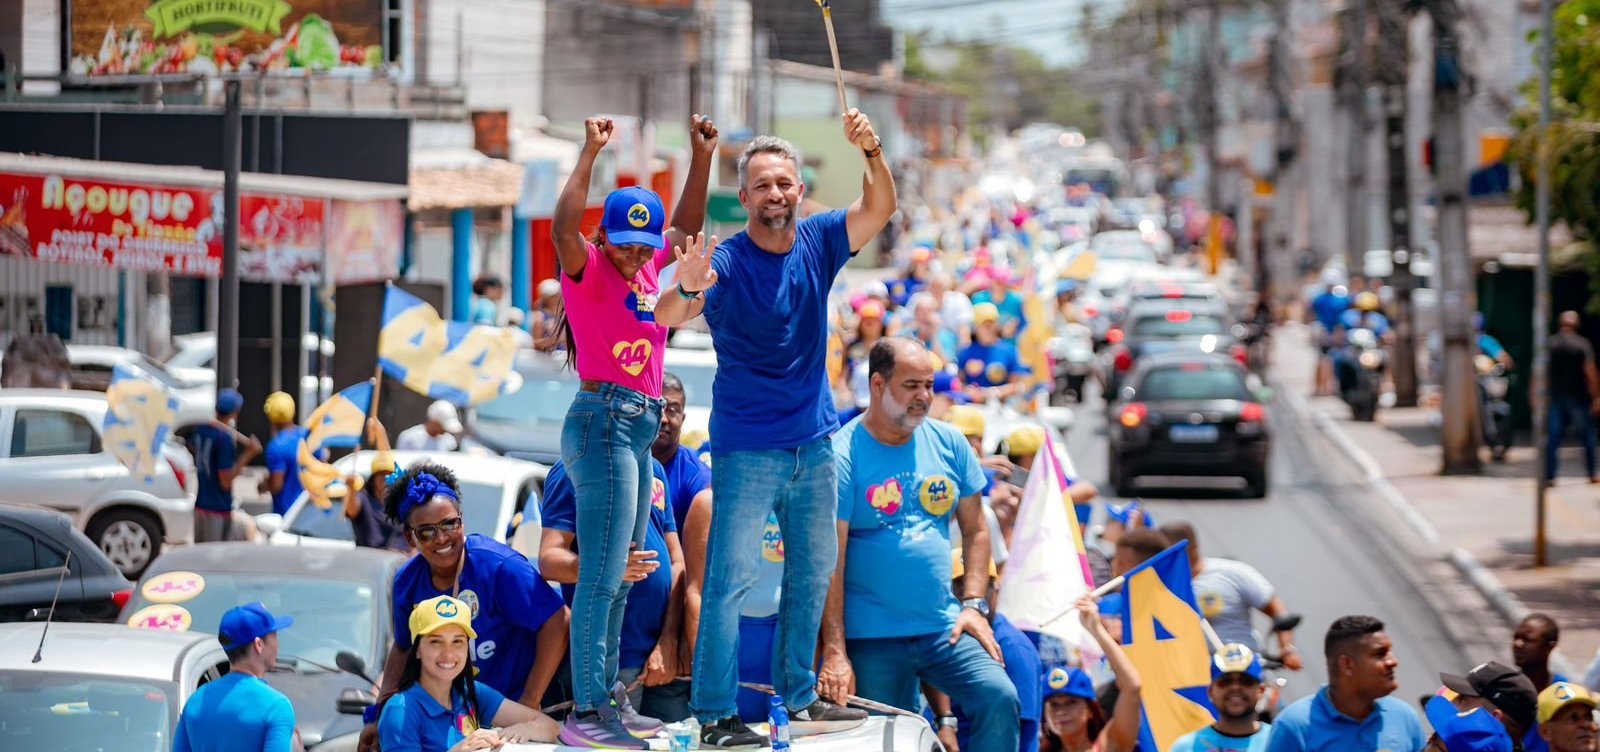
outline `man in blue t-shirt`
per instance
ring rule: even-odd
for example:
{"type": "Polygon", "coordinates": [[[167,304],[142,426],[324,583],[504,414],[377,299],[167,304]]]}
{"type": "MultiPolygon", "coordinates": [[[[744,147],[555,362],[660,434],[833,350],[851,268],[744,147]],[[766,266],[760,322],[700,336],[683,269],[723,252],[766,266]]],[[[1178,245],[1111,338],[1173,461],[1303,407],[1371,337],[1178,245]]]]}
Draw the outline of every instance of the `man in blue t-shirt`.
{"type": "MultiPolygon", "coordinates": [[[[643,549],[632,551],[623,582],[627,591],[619,641],[607,643],[617,648],[618,684],[612,689],[624,724],[629,730],[642,732],[662,727],[648,718],[672,722],[688,717],[688,698],[682,687],[668,687],[678,674],[678,638],[681,626],[681,601],[673,598],[676,583],[683,570],[683,556],[673,515],[665,470],[659,462],[652,461],[654,476],[650,518],[643,549]],[[621,691],[642,674],[643,686],[631,693],[621,691]]],[[[548,471],[541,510],[543,528],[539,558],[539,568],[547,579],[561,584],[563,597],[570,606],[578,578],[577,495],[563,463],[558,460],[548,471]]]]}
{"type": "Polygon", "coordinates": [[[241,453],[236,449],[237,432],[231,430],[243,405],[243,397],[234,389],[226,388],[219,391],[216,400],[216,417],[213,422],[199,426],[192,435],[192,451],[197,471],[197,490],[194,519],[194,539],[196,543],[223,542],[232,539],[233,483],[239,469],[247,465],[262,452],[262,444],[252,436],[241,453]]]}
{"type": "Polygon", "coordinates": [[[173,752],[287,752],[299,749],[294,708],[286,696],[267,684],[262,677],[276,665],[278,654],[277,632],[292,625],[292,617],[274,617],[260,601],[230,609],[220,619],[218,638],[230,661],[229,673],[200,687],[185,704],[173,737],[173,752]]]}
{"type": "Polygon", "coordinates": [[[819,689],[824,696],[844,698],[853,681],[859,696],[914,712],[919,706],[919,683],[926,682],[968,711],[973,747],[980,750],[1015,750],[1020,744],[1020,699],[1002,664],[1003,656],[989,621],[989,532],[980,497],[986,481],[978,459],[959,430],[945,422],[925,420],[931,401],[934,369],[930,352],[913,340],[893,336],[875,344],[869,356],[871,398],[867,412],[845,426],[833,439],[838,471],[838,568],[829,592],[823,626],[819,689]],[[965,576],[959,603],[952,592],[950,524],[954,516],[960,523],[965,576]]]}
{"type": "Polygon", "coordinates": [[[1213,655],[1211,663],[1211,681],[1208,691],[1209,698],[1218,715],[1218,722],[1179,738],[1169,752],[1265,752],[1271,731],[1271,725],[1260,721],[1257,714],[1257,704],[1264,692],[1260,658],[1247,646],[1235,642],[1224,646],[1213,655]]]}
{"type": "Polygon", "coordinates": [[[1015,346],[1002,340],[1000,313],[992,303],[981,303],[974,306],[975,334],[973,343],[960,352],[957,358],[958,371],[966,386],[967,395],[972,401],[981,402],[1006,399],[1021,392],[1024,379],[1030,371],[1021,363],[1015,346]]]}
{"type": "Polygon", "coordinates": [[[1324,640],[1329,682],[1316,693],[1291,704],[1277,717],[1266,752],[1347,752],[1351,750],[1388,750],[1392,752],[1421,752],[1429,742],[1418,714],[1409,704],[1390,696],[1399,687],[1394,674],[1398,663],[1383,623],[1372,616],[1345,616],[1333,621],[1324,640]]]}
{"type": "Polygon", "coordinates": [[[299,445],[308,434],[308,430],[295,424],[296,410],[293,398],[289,394],[279,391],[268,396],[263,409],[271,425],[273,437],[268,443],[266,451],[267,478],[263,480],[260,490],[271,495],[273,512],[281,515],[286,513],[303,491],[299,470],[299,445]]]}
{"type": "Polygon", "coordinates": [[[711,494],[711,472],[699,459],[696,452],[681,443],[686,404],[685,390],[681,379],[670,371],[663,376],[662,391],[663,406],[660,430],[651,448],[652,456],[666,469],[666,481],[671,510],[677,530],[682,531],[686,517],[695,500],[702,494],[711,494]]]}
{"type": "Polygon", "coordinates": [[[821,607],[836,560],[836,541],[829,511],[836,487],[829,437],[838,423],[825,371],[829,291],[846,262],[884,227],[896,209],[895,184],[869,120],[854,108],[842,116],[846,139],[863,150],[868,169],[863,196],[847,208],[795,220],[804,192],[796,149],[782,139],[764,135],[751,140],[738,162],[741,202],[749,214],[745,230],[710,250],[691,242],[680,258],[676,290],[663,293],[655,318],[664,326],[679,326],[704,311],[718,359],[710,432],[715,439],[713,490],[717,499],[693,677],[693,708],[702,726],[701,747],[722,748],[759,744],[763,739],[738,720],[736,670],[741,602],[756,576],[761,537],[769,512],[776,511],[788,545],[786,583],[779,615],[781,670],[774,677],[775,690],[785,698],[795,733],[833,731],[864,723],[866,714],[818,698],[813,664],[821,607]]]}

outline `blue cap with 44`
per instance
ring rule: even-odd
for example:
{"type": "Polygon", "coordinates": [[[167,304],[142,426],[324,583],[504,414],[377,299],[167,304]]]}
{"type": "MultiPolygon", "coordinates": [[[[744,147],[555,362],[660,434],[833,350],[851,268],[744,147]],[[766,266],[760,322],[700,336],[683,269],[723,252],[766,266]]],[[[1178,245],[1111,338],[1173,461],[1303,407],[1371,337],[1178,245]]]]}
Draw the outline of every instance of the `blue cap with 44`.
{"type": "Polygon", "coordinates": [[[661,200],[655,192],[639,187],[626,187],[611,192],[606,198],[601,225],[609,242],[614,245],[644,245],[656,248],[663,247],[666,218],[661,200]]]}

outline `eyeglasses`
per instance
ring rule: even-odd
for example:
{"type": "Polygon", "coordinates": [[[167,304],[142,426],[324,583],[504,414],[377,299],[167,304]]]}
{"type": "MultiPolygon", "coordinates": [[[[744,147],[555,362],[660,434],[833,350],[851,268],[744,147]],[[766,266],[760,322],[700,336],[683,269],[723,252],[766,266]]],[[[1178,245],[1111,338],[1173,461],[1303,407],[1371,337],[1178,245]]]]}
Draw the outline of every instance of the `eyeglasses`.
{"type": "Polygon", "coordinates": [[[675,418],[681,417],[686,413],[683,407],[672,403],[668,403],[663,406],[662,411],[664,417],[675,418]]]}
{"type": "Polygon", "coordinates": [[[408,528],[420,543],[428,543],[441,534],[446,535],[454,534],[463,528],[463,519],[459,516],[436,523],[423,525],[408,528]]]}

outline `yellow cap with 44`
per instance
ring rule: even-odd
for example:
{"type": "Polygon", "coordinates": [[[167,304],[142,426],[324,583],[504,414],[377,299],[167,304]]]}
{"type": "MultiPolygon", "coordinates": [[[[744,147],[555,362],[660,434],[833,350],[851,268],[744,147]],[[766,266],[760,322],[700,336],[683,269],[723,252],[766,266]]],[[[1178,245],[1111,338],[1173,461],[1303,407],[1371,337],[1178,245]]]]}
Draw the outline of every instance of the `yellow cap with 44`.
{"type": "Polygon", "coordinates": [[[1579,684],[1568,682],[1555,682],[1538,695],[1537,720],[1539,724],[1544,724],[1551,720],[1561,709],[1573,704],[1583,704],[1593,711],[1597,706],[1597,698],[1591,691],[1579,684]]]}
{"type": "Polygon", "coordinates": [[[456,625],[462,628],[469,638],[477,639],[477,636],[471,625],[471,607],[467,602],[447,595],[442,595],[418,603],[413,609],[409,618],[409,626],[413,641],[449,625],[456,625]]]}
{"type": "Polygon", "coordinates": [[[976,408],[964,405],[951,406],[946,416],[946,420],[954,426],[966,437],[983,437],[986,425],[984,414],[976,408]]]}

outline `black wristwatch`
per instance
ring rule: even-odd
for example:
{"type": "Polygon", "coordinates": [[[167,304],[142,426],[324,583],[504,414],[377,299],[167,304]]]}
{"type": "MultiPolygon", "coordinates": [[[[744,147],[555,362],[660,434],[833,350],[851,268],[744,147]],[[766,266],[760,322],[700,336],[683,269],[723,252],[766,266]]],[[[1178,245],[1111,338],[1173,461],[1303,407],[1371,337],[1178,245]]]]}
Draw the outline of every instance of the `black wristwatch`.
{"type": "Polygon", "coordinates": [[[969,598],[962,601],[961,605],[963,609],[971,609],[975,610],[982,616],[986,618],[990,617],[991,611],[990,606],[986,598],[969,598]]]}

